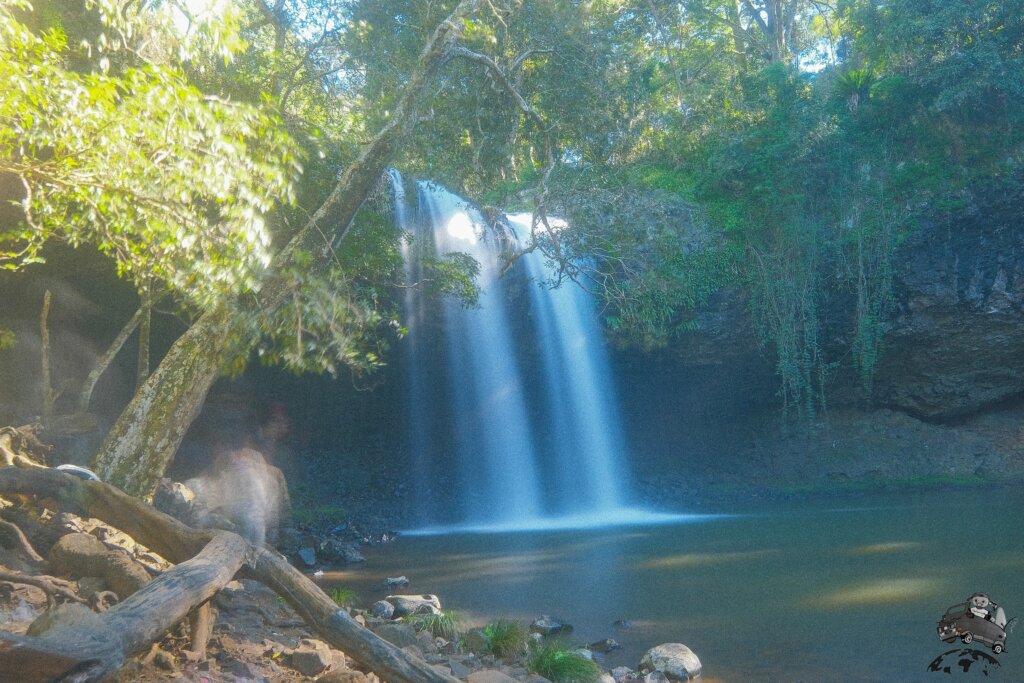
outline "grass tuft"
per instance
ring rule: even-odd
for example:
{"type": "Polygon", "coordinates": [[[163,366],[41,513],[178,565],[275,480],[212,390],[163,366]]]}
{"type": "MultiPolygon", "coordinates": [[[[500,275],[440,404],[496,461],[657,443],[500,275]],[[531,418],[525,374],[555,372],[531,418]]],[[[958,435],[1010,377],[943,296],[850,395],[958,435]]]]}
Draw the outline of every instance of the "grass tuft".
{"type": "Polygon", "coordinates": [[[532,672],[540,675],[555,683],[592,683],[598,679],[602,672],[601,668],[593,661],[573,651],[563,644],[556,642],[544,642],[531,648],[528,660],[528,669],[532,672]]]}
{"type": "Polygon", "coordinates": [[[528,634],[526,628],[520,623],[509,619],[499,618],[486,625],[482,630],[487,639],[490,652],[496,656],[506,659],[513,659],[525,655],[528,650],[528,634]]]}
{"type": "Polygon", "coordinates": [[[354,603],[358,598],[357,593],[352,589],[341,587],[333,589],[330,596],[335,603],[341,607],[347,607],[354,603]]]}
{"type": "Polygon", "coordinates": [[[406,616],[404,620],[412,624],[417,631],[427,631],[436,637],[440,637],[452,642],[458,639],[464,621],[462,615],[452,610],[446,610],[436,614],[430,613],[419,613],[406,616]]]}

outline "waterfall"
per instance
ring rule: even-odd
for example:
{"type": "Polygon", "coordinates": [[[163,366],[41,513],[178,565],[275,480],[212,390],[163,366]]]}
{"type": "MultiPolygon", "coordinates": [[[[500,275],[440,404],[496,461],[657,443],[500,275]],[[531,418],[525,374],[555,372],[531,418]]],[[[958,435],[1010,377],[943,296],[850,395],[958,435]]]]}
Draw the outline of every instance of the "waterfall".
{"type": "Polygon", "coordinates": [[[403,241],[407,283],[403,319],[409,335],[401,344],[406,388],[406,425],[424,531],[571,528],[667,518],[623,507],[630,490],[626,453],[613,378],[594,303],[589,294],[571,282],[553,290],[539,285],[551,277],[539,253],[522,256],[516,275],[500,277],[504,252],[529,230],[529,215],[508,215],[511,234],[494,234],[478,211],[456,195],[430,182],[417,182],[417,209],[410,212],[398,171],[391,171],[399,222],[408,239],[403,241]],[[427,263],[454,251],[469,254],[479,263],[480,305],[470,308],[426,294],[427,263]]]}

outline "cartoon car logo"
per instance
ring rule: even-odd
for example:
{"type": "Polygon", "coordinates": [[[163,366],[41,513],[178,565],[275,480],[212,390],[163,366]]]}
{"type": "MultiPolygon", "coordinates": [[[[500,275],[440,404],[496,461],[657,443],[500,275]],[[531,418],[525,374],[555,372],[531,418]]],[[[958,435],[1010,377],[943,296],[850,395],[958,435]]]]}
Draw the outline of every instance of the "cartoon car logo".
{"type": "Polygon", "coordinates": [[[965,602],[950,606],[938,623],[937,630],[939,639],[948,644],[959,638],[965,645],[977,641],[990,647],[995,654],[1000,654],[1005,651],[1005,642],[1007,633],[1004,629],[1007,623],[1005,614],[1002,609],[990,601],[984,593],[977,593],[965,602]]]}

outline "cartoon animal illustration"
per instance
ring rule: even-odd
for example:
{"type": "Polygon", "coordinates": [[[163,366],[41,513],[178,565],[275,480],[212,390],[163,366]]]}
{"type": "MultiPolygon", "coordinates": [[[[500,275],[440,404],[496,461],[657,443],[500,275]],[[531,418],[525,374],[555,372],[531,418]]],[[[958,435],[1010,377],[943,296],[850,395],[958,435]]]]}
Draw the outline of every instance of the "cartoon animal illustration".
{"type": "Polygon", "coordinates": [[[1007,634],[1015,624],[1016,618],[1008,621],[1004,610],[990,599],[986,593],[976,592],[964,602],[950,607],[939,622],[937,630],[940,640],[949,643],[958,638],[966,645],[976,641],[991,647],[994,654],[1000,654],[1005,651],[1005,642],[1007,634]]]}

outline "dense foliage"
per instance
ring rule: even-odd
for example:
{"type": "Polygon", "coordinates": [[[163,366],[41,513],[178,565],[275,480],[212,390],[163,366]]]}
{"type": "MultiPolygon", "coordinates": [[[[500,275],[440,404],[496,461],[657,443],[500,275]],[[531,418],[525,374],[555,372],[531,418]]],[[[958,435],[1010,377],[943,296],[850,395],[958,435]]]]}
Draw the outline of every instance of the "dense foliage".
{"type": "MultiPolygon", "coordinates": [[[[392,155],[410,173],[444,182],[483,202],[561,212],[570,224],[556,233],[540,231],[523,247],[539,249],[562,269],[555,283],[573,280],[598,294],[610,335],[623,344],[666,345],[695,326],[695,313],[723,287],[740,291],[749,303],[751,325],[776,361],[784,403],[810,415],[824,407],[829,380],[843,363],[858,371],[867,397],[884,338],[897,247],[926,217],[956,210],[990,179],[1019,183],[1024,89],[1024,3],[977,0],[837,0],[596,0],[592,2],[486,0],[461,19],[459,46],[433,77],[432,94],[416,104],[416,129],[392,155]],[[853,319],[835,319],[838,300],[855,301],[853,319]],[[838,351],[822,341],[837,330],[849,341],[838,351]]],[[[98,246],[139,286],[169,289],[192,310],[231,304],[250,313],[237,347],[296,368],[335,372],[343,364],[365,369],[381,362],[381,340],[402,330],[394,308],[401,270],[399,239],[382,204],[367,205],[327,269],[305,269],[301,253],[277,269],[274,256],[310,216],[373,133],[388,123],[427,38],[456,3],[419,0],[238,0],[198,12],[203,3],[39,2],[0,0],[0,77],[7,86],[0,101],[0,176],[17,178],[20,219],[0,236],[6,266],[30,264],[48,239],[98,246]],[[271,307],[260,307],[261,290],[270,273],[289,295],[271,307]]],[[[473,264],[456,259],[437,263],[439,289],[472,301],[473,264]]]]}

